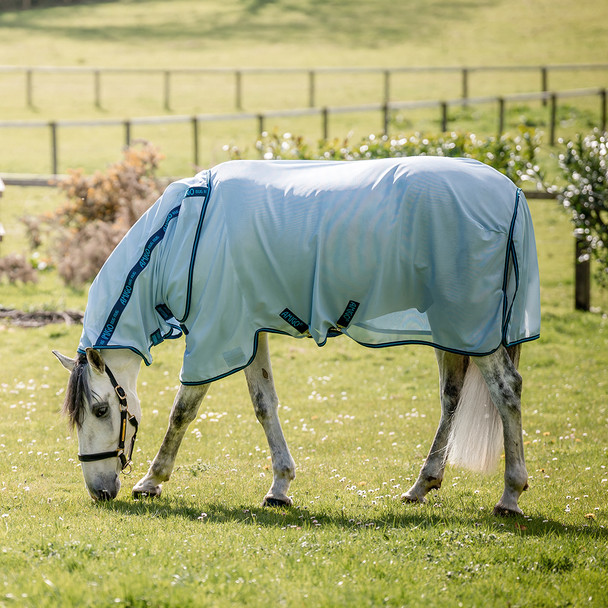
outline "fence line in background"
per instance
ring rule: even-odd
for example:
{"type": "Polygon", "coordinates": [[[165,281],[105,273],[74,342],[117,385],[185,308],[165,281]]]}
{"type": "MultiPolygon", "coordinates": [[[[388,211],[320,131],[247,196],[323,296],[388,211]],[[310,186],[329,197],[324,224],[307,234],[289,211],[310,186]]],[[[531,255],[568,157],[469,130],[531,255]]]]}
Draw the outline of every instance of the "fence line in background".
{"type": "MultiPolygon", "coordinates": [[[[113,74],[138,74],[159,76],[164,109],[171,112],[171,86],[173,78],[178,75],[231,75],[233,79],[234,97],[234,108],[238,111],[244,110],[244,78],[257,75],[280,74],[303,75],[307,76],[307,99],[309,108],[317,107],[317,80],[319,75],[334,74],[373,74],[382,75],[382,86],[381,97],[383,105],[390,103],[392,78],[394,74],[461,73],[461,100],[469,100],[469,79],[471,74],[485,72],[538,72],[540,77],[540,93],[549,92],[549,77],[551,72],[593,70],[608,70],[608,64],[566,64],[519,66],[443,66],[382,68],[378,67],[327,67],[305,68],[174,68],[170,69],[154,68],[112,68],[69,66],[0,66],[0,73],[20,73],[24,75],[25,97],[26,105],[30,108],[34,108],[34,78],[36,74],[62,73],[67,74],[88,74],[92,77],[93,100],[94,106],[101,109],[103,93],[102,76],[113,74]]],[[[544,105],[548,101],[543,99],[544,105]]]]}
{"type": "MultiPolygon", "coordinates": [[[[391,112],[401,110],[428,109],[439,109],[440,113],[441,131],[446,132],[449,124],[448,107],[462,105],[462,98],[444,101],[440,100],[379,103],[350,106],[277,110],[260,113],[202,114],[187,116],[136,117],[124,119],[66,120],[49,121],[35,120],[0,121],[0,128],[48,128],[49,134],[52,175],[59,175],[59,129],[110,126],[124,126],[124,144],[130,145],[132,127],[139,125],[179,124],[190,123],[192,127],[192,156],[194,166],[199,166],[199,141],[200,125],[205,123],[250,120],[256,121],[259,134],[264,133],[267,119],[310,116],[317,115],[321,117],[321,126],[324,140],[329,138],[329,120],[331,115],[348,113],[380,112],[382,120],[381,129],[383,134],[388,134],[391,112]]],[[[491,96],[468,98],[467,104],[497,104],[498,109],[497,132],[499,136],[503,133],[506,103],[526,101],[541,101],[550,103],[549,142],[552,146],[556,143],[557,111],[558,100],[577,97],[598,97],[600,104],[600,118],[598,126],[602,131],[606,131],[607,119],[607,94],[605,88],[590,88],[565,91],[514,94],[497,97],[491,96]]]]}

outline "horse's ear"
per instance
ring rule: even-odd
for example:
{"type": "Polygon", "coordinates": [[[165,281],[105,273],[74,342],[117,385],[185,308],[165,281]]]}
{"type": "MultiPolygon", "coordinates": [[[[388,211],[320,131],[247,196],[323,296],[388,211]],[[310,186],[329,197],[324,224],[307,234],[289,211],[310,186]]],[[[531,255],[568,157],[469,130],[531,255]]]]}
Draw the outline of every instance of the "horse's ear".
{"type": "Polygon", "coordinates": [[[57,358],[60,362],[64,368],[70,372],[75,368],[76,361],[62,354],[57,351],[53,350],[52,352],[57,358]]]}
{"type": "Polygon", "coordinates": [[[105,364],[101,355],[99,351],[90,347],[86,347],[86,354],[87,360],[93,371],[98,373],[102,375],[105,374],[105,364]]]}

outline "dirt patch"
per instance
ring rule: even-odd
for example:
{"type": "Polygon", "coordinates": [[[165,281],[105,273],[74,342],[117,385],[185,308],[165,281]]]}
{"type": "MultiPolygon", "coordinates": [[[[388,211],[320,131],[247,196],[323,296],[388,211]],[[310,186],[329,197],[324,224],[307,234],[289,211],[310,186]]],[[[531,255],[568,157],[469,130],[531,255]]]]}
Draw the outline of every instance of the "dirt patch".
{"type": "Polygon", "coordinates": [[[57,323],[64,323],[68,325],[82,323],[83,317],[83,313],[79,311],[68,310],[66,311],[37,311],[27,312],[14,309],[5,308],[0,306],[0,318],[8,321],[12,325],[23,327],[40,327],[48,324],[57,323]]]}

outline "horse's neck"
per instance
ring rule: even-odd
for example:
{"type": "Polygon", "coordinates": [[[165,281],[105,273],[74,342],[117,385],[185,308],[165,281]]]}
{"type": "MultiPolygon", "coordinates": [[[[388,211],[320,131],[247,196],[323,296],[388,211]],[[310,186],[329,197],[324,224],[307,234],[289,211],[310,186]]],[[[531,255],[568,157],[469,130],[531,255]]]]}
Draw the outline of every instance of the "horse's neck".
{"type": "Polygon", "coordinates": [[[105,362],[127,392],[131,392],[136,394],[136,387],[137,379],[141,364],[141,357],[129,349],[101,349],[102,356],[105,362]]]}

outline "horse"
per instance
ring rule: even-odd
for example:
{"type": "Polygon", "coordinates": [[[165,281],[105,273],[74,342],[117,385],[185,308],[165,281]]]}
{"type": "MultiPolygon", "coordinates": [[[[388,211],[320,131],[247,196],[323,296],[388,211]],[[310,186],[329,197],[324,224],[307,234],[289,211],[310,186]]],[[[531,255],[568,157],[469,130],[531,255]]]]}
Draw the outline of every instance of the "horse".
{"type": "Polygon", "coordinates": [[[314,339],[319,346],[342,334],[369,348],[420,344],[434,347],[439,370],[441,418],[427,457],[413,486],[401,496],[404,502],[423,503],[428,492],[440,488],[447,463],[485,472],[493,470],[504,446],[504,491],[493,512],[498,515],[522,514],[517,502],[528,485],[522,438],[521,404],[522,376],[517,372],[522,344],[540,336],[540,295],[534,232],[525,196],[507,177],[477,160],[431,157],[357,161],[230,161],[170,185],[116,247],[91,285],[76,358],[52,351],[70,373],[63,410],[77,430],[79,454],[86,486],[93,500],[111,500],[119,493],[121,472],[129,468],[142,411],[136,385],[141,362],[152,365],[151,346],[185,336],[183,365],[165,436],[145,476],[132,487],[133,497],[158,496],[171,475],[182,440],[212,382],[243,370],[256,417],[265,432],[272,460],[273,482],[263,500],[263,506],[291,506],[289,488],[297,470],[281,427],[268,345],[268,333],[314,339]]]}

